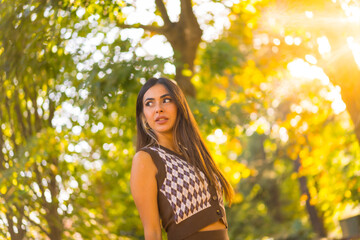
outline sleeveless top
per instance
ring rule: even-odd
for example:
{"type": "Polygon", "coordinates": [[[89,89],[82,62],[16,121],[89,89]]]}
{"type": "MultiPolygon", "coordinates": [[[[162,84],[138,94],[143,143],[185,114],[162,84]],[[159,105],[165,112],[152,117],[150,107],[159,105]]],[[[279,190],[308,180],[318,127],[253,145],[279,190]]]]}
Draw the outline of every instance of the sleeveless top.
{"type": "Polygon", "coordinates": [[[180,155],[171,150],[159,145],[141,148],[141,150],[149,153],[158,171],[156,177],[158,193],[158,199],[159,213],[164,230],[167,232],[168,240],[181,240],[195,233],[201,229],[221,219],[228,228],[223,200],[223,195],[220,181],[218,181],[220,192],[217,191],[215,186],[211,185],[203,172],[199,170],[199,174],[195,173],[195,168],[180,155]],[[198,175],[203,179],[199,179],[198,175]]]}

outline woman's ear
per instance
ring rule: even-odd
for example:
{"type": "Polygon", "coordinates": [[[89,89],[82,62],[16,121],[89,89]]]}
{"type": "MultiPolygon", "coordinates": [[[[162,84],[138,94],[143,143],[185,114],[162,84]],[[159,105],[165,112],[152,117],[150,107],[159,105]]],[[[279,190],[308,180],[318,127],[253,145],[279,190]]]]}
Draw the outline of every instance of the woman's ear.
{"type": "Polygon", "coordinates": [[[142,125],[145,130],[147,130],[151,129],[147,121],[146,120],[144,115],[142,113],[141,117],[142,125]]]}

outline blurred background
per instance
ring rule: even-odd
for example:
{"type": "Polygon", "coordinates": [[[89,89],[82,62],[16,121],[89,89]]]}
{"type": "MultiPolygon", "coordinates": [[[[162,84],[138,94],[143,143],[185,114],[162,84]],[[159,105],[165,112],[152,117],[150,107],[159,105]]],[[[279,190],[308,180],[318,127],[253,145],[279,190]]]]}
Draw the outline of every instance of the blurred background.
{"type": "Polygon", "coordinates": [[[142,226],[129,189],[130,168],[136,139],[135,104],[138,91],[147,78],[164,76],[175,79],[186,95],[204,138],[216,161],[236,191],[235,203],[227,210],[230,240],[268,239],[339,239],[359,235],[360,157],[360,2],[349,0],[192,0],[0,0],[0,239],[143,239],[142,226]],[[348,218],[353,219],[352,228],[345,224],[348,218]]]}

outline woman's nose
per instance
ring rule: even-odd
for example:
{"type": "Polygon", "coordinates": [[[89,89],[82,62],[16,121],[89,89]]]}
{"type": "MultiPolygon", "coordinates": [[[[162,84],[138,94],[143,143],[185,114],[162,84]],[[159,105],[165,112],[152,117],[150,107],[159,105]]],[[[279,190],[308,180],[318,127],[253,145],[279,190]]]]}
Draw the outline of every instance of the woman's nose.
{"type": "Polygon", "coordinates": [[[156,109],[156,113],[161,112],[163,112],[163,108],[161,104],[162,103],[158,103],[156,106],[156,107],[155,111],[156,109]]]}

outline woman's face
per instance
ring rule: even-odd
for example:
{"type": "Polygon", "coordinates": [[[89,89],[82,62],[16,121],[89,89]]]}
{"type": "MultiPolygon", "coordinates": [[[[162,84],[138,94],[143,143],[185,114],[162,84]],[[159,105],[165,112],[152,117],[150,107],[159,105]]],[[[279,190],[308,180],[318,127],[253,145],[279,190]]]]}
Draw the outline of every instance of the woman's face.
{"type": "Polygon", "coordinates": [[[152,87],[148,89],[144,95],[143,100],[143,112],[146,120],[148,124],[160,140],[162,135],[173,135],[173,128],[175,124],[177,116],[177,107],[174,101],[165,86],[161,84],[157,84],[152,87]]]}

